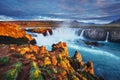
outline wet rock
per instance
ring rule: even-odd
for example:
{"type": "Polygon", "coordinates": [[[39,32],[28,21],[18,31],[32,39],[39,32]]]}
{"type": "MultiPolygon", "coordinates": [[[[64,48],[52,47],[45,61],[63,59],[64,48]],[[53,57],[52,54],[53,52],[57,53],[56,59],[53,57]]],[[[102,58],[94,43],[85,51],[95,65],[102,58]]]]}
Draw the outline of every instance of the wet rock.
{"type": "Polygon", "coordinates": [[[107,34],[108,33],[104,30],[100,29],[87,29],[89,30],[85,30],[84,33],[84,37],[88,39],[101,41],[105,41],[107,34]]]}
{"type": "Polygon", "coordinates": [[[39,29],[35,29],[31,30],[31,32],[43,34],[44,36],[48,36],[49,34],[52,35],[53,33],[51,28],[41,28],[39,29]]]}
{"type": "Polygon", "coordinates": [[[99,46],[98,42],[95,42],[91,41],[93,42],[89,41],[85,41],[85,44],[89,46],[99,46]]]}
{"type": "Polygon", "coordinates": [[[52,29],[48,29],[49,34],[52,35],[53,34],[52,29]]]}
{"type": "Polygon", "coordinates": [[[33,38],[30,42],[30,44],[34,45],[35,43],[36,45],[36,40],[34,39],[33,38]]]}
{"type": "Polygon", "coordinates": [[[120,30],[115,30],[117,31],[110,31],[109,34],[108,41],[113,42],[120,42],[120,30]]]}
{"type": "Polygon", "coordinates": [[[80,29],[76,31],[75,34],[79,36],[81,35],[82,30],[80,29]]]}

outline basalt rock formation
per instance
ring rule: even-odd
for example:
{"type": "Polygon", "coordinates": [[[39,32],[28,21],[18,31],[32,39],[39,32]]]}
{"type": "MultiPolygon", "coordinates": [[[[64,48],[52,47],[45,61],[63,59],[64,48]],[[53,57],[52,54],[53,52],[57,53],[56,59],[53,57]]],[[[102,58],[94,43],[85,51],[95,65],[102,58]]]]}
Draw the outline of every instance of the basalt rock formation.
{"type": "MultiPolygon", "coordinates": [[[[107,40],[109,42],[120,42],[120,29],[114,30],[116,29],[112,30],[114,29],[84,29],[84,32],[82,36],[85,36],[83,37],[89,40],[93,40],[93,42],[84,42],[89,45],[89,44],[91,45],[94,44],[92,45],[96,44],[94,45],[97,46],[97,43],[96,42],[94,43],[94,41],[105,41],[107,40]]],[[[80,30],[75,33],[80,36],[82,31],[80,30]]]]}
{"type": "Polygon", "coordinates": [[[93,64],[90,60],[88,63],[84,63],[82,60],[82,58],[81,54],[77,51],[75,51],[75,55],[73,57],[69,57],[68,52],[67,44],[64,42],[59,42],[59,43],[52,45],[52,50],[50,51],[47,50],[46,47],[42,46],[40,47],[33,45],[19,45],[21,46],[13,45],[0,45],[0,52],[1,50],[0,57],[0,78],[2,80],[64,80],[100,80],[95,76],[94,71],[93,64]]]}
{"type": "Polygon", "coordinates": [[[43,34],[45,36],[49,35],[48,34],[52,35],[53,33],[51,28],[38,28],[36,29],[28,29],[25,31],[31,32],[43,34]]]}
{"type": "Polygon", "coordinates": [[[109,34],[108,41],[113,42],[120,42],[120,30],[112,30],[114,31],[110,31],[109,34]]]}
{"type": "Polygon", "coordinates": [[[84,43],[89,46],[99,46],[98,42],[92,41],[85,41],[84,43]]]}
{"type": "Polygon", "coordinates": [[[2,24],[1,22],[0,27],[0,43],[3,44],[21,44],[28,43],[28,42],[32,44],[33,44],[37,43],[34,41],[36,40],[32,38],[31,35],[25,34],[27,33],[23,30],[19,29],[18,25],[12,24],[2,24]]]}
{"type": "Polygon", "coordinates": [[[87,29],[89,30],[85,30],[84,33],[84,37],[92,40],[105,41],[107,34],[107,32],[101,29],[87,29]]]}

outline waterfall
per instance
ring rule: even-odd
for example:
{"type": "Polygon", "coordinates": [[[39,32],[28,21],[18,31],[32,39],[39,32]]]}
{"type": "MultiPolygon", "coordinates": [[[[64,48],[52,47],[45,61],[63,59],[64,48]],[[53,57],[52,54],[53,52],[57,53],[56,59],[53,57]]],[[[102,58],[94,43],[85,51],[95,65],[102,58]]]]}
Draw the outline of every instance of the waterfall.
{"type": "Polygon", "coordinates": [[[78,36],[74,33],[78,30],[74,28],[70,28],[62,27],[61,28],[57,28],[52,30],[53,32],[53,33],[51,36],[50,34],[47,30],[47,36],[43,36],[42,34],[37,34],[37,37],[34,37],[36,40],[38,46],[43,46],[41,45],[46,46],[51,46],[51,45],[60,41],[67,42],[72,42],[77,39],[79,39],[79,36],[78,36]]]}
{"type": "Polygon", "coordinates": [[[107,34],[105,42],[108,42],[109,34],[109,32],[107,32],[107,34]]]}
{"type": "Polygon", "coordinates": [[[46,32],[48,37],[49,35],[50,37],[50,34],[48,30],[46,32]]]}
{"type": "Polygon", "coordinates": [[[81,34],[80,35],[80,39],[82,39],[83,41],[84,37],[83,35],[85,30],[82,30],[81,34]]]}

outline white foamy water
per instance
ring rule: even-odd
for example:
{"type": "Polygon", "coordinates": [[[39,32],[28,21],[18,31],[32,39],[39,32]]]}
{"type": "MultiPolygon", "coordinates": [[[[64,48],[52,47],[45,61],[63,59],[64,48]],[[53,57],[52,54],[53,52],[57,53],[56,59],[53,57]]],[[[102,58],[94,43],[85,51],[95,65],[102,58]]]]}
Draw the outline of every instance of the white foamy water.
{"type": "Polygon", "coordinates": [[[84,39],[83,35],[85,30],[82,30],[81,34],[80,35],[80,39],[84,40],[84,39]]]}
{"type": "Polygon", "coordinates": [[[103,55],[109,57],[115,58],[116,59],[120,59],[119,57],[109,52],[101,50],[102,49],[87,48],[89,47],[79,45],[79,46],[75,44],[74,45],[75,40],[82,39],[84,39],[83,34],[84,30],[83,29],[80,36],[78,36],[74,33],[78,30],[74,28],[69,28],[65,27],[63,28],[59,28],[53,29],[53,35],[50,35],[48,31],[47,34],[47,36],[43,36],[43,34],[36,34],[38,33],[34,34],[38,36],[33,38],[37,39],[36,40],[38,46],[46,46],[48,50],[49,49],[51,49],[49,48],[53,45],[52,44],[58,43],[60,41],[66,42],[68,44],[68,48],[69,47],[76,49],[85,51],[89,53],[91,53],[97,55],[103,55]]]}
{"type": "Polygon", "coordinates": [[[107,34],[105,42],[108,42],[109,34],[109,32],[107,32],[107,34]]]}
{"type": "MultiPolygon", "coordinates": [[[[76,29],[72,28],[58,28],[53,30],[53,35],[44,36],[41,34],[37,34],[37,37],[33,37],[36,39],[37,43],[37,45],[42,46],[42,45],[46,46],[50,46],[55,43],[58,43],[60,41],[66,42],[70,42],[74,41],[74,40],[79,38],[75,33],[76,29]]],[[[48,32],[47,34],[49,34],[48,32]]]]}

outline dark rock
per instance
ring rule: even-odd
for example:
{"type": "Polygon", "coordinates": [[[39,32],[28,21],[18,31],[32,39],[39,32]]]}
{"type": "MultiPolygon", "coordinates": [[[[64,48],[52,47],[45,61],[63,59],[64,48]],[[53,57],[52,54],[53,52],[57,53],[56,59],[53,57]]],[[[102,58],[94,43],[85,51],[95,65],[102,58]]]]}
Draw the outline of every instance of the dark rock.
{"type": "Polygon", "coordinates": [[[52,35],[53,34],[52,29],[48,29],[49,34],[52,35]]]}
{"type": "Polygon", "coordinates": [[[76,31],[75,34],[79,36],[81,35],[82,30],[80,29],[76,31]]]}
{"type": "Polygon", "coordinates": [[[42,33],[44,36],[47,36],[47,31],[46,31],[42,33]]]}
{"type": "Polygon", "coordinates": [[[85,41],[85,44],[89,46],[99,46],[98,43],[99,42],[97,42],[85,41]]]}
{"type": "Polygon", "coordinates": [[[30,41],[26,38],[15,38],[7,36],[0,36],[0,43],[3,44],[20,44],[18,45],[23,44],[29,43],[27,42],[30,41]]]}
{"type": "Polygon", "coordinates": [[[85,30],[83,35],[84,35],[85,38],[93,40],[105,41],[107,34],[108,33],[104,30],[100,29],[88,29],[90,30],[85,30]]]}
{"type": "Polygon", "coordinates": [[[34,31],[32,30],[34,29],[25,29],[25,31],[30,32],[34,31]]]}
{"type": "Polygon", "coordinates": [[[120,30],[115,30],[117,31],[110,31],[108,39],[109,42],[120,42],[120,30]]]}
{"type": "Polygon", "coordinates": [[[30,44],[34,45],[35,43],[36,45],[36,40],[34,39],[30,41],[30,44]]]}

